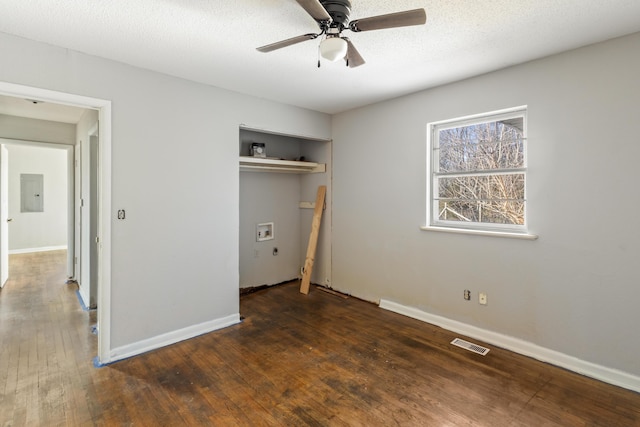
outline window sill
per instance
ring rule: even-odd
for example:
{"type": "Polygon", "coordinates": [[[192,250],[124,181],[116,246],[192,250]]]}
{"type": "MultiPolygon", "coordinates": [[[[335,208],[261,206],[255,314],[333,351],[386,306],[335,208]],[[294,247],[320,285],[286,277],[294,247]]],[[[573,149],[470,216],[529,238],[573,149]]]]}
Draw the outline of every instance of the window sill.
{"type": "Polygon", "coordinates": [[[420,229],[424,231],[432,231],[449,233],[460,234],[466,234],[496,237],[500,237],[530,240],[535,240],[539,237],[533,234],[510,232],[466,229],[460,228],[455,228],[431,226],[421,226],[420,229]]]}

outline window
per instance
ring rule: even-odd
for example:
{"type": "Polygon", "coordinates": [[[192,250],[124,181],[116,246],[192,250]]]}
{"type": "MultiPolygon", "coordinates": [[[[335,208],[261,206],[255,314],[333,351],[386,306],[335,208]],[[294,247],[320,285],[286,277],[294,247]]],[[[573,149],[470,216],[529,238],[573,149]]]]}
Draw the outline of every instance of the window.
{"type": "Polygon", "coordinates": [[[429,124],[428,135],[427,227],[522,233],[526,233],[526,107],[429,124]]]}

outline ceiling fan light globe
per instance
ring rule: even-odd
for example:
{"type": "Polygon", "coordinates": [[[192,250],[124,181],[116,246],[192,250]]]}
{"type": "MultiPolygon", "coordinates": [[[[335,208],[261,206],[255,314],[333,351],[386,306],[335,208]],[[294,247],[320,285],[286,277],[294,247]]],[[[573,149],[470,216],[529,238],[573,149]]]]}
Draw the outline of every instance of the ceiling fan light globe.
{"type": "Polygon", "coordinates": [[[339,37],[329,37],[322,41],[320,45],[320,53],[322,57],[330,61],[334,62],[344,58],[347,52],[347,42],[339,37]]]}

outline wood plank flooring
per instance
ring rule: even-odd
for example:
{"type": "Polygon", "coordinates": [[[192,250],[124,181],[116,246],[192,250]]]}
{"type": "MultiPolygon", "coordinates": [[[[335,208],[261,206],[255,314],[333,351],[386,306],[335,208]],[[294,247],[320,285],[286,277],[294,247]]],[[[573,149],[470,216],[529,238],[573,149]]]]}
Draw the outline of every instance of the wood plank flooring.
{"type": "Polygon", "coordinates": [[[493,347],[486,357],[449,345],[455,335],[439,328],[389,312],[354,298],[343,298],[312,288],[308,296],[298,293],[298,281],[245,295],[241,299],[243,323],[98,369],[91,362],[96,353],[97,337],[91,333],[95,312],[82,311],[75,294],[76,286],[65,284],[65,255],[64,251],[11,255],[11,278],[0,294],[0,426],[56,426],[60,425],[145,426],[211,425],[216,426],[555,426],[640,426],[640,395],[493,347]]]}

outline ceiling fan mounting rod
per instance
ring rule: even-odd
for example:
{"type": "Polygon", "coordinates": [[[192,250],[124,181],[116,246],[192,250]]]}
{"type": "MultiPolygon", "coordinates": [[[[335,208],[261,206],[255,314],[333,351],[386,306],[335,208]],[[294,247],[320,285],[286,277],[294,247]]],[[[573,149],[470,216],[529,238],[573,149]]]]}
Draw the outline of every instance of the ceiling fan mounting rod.
{"type": "Polygon", "coordinates": [[[348,26],[351,9],[351,4],[349,0],[320,0],[320,2],[330,16],[332,20],[330,24],[330,28],[339,28],[340,31],[348,26]]]}

